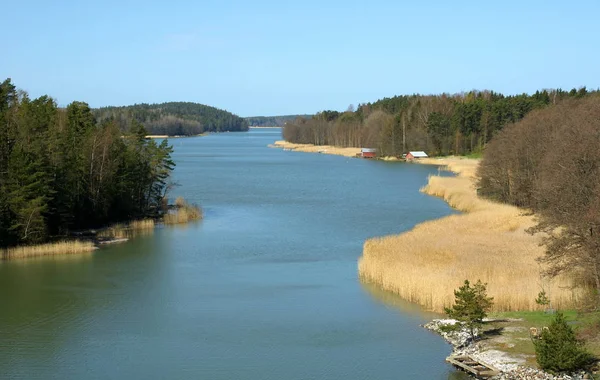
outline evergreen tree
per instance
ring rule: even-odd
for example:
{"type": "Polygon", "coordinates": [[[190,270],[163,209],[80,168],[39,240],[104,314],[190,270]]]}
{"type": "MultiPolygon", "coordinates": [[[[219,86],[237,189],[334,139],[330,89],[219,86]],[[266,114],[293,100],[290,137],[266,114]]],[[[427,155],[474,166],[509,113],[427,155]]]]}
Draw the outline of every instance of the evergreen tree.
{"type": "Polygon", "coordinates": [[[171,158],[172,149],[166,140],[159,144],[145,138],[147,132],[141,124],[134,124],[133,135],[123,138],[116,119],[108,119],[98,125],[88,105],[82,102],[74,102],[61,110],[48,95],[30,101],[26,93],[17,91],[9,80],[0,83],[0,247],[44,242],[52,237],[67,235],[70,230],[95,227],[136,218],[160,216],[162,203],[168,189],[168,178],[175,165],[171,158]]]}
{"type": "Polygon", "coordinates": [[[40,161],[19,146],[12,151],[9,165],[11,169],[7,189],[9,207],[14,217],[8,230],[17,236],[19,243],[37,243],[43,241],[47,235],[46,227],[45,214],[48,210],[48,198],[52,194],[40,161]]]}
{"type": "Polygon", "coordinates": [[[14,141],[15,124],[13,118],[15,114],[17,99],[16,87],[12,84],[10,79],[7,79],[0,84],[0,247],[13,243],[14,238],[9,229],[10,229],[14,216],[11,211],[9,206],[8,187],[9,162],[10,154],[14,141]]]}
{"type": "Polygon", "coordinates": [[[580,369],[589,362],[592,357],[583,347],[583,342],[577,339],[574,331],[568,324],[563,314],[558,312],[548,328],[543,330],[541,335],[541,339],[534,342],[535,346],[537,362],[542,369],[556,373],[561,372],[570,372],[580,369]]]}
{"type": "Polygon", "coordinates": [[[486,288],[486,284],[482,283],[479,279],[473,287],[468,280],[465,280],[464,285],[454,291],[455,299],[454,305],[450,308],[445,308],[445,313],[451,318],[455,319],[460,322],[469,329],[471,338],[475,339],[475,329],[481,325],[493,303],[493,298],[487,297],[486,288]]]}

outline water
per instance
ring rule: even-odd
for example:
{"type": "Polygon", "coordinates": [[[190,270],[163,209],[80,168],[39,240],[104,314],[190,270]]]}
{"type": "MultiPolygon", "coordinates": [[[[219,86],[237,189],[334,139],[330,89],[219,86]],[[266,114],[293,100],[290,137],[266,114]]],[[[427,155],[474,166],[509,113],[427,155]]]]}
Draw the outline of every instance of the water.
{"type": "Polygon", "coordinates": [[[159,228],[154,234],[84,256],[56,259],[40,259],[0,263],[0,378],[43,379],[443,379],[459,377],[443,360],[451,350],[441,339],[418,326],[432,316],[370,286],[361,285],[357,278],[357,263],[365,238],[404,231],[419,222],[453,213],[444,202],[417,192],[436,168],[430,166],[362,160],[326,155],[289,152],[265,147],[280,137],[279,130],[270,129],[172,140],[177,167],[173,178],[179,185],[172,193],[204,205],[205,221],[177,228],[159,228]]]}

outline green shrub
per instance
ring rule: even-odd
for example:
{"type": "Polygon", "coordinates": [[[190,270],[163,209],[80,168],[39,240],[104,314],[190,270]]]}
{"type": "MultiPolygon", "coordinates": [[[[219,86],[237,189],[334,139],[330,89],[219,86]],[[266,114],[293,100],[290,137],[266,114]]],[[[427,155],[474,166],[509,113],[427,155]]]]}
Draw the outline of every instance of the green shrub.
{"type": "Polygon", "coordinates": [[[563,314],[558,312],[548,328],[543,330],[540,339],[534,342],[538,365],[544,370],[552,372],[570,372],[580,369],[588,363],[593,357],[584,349],[582,341],[578,340],[572,328],[568,324],[563,314]]]}

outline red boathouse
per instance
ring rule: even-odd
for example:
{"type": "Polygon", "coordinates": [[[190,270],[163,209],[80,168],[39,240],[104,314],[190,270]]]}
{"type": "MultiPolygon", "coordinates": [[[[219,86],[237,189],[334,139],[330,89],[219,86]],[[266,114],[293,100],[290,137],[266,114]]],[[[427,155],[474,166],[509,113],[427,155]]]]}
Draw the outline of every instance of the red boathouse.
{"type": "Polygon", "coordinates": [[[361,149],[360,157],[365,158],[376,158],[376,149],[364,148],[361,149]]]}
{"type": "Polygon", "coordinates": [[[421,151],[412,151],[405,155],[405,159],[408,161],[411,161],[415,159],[423,158],[427,158],[428,156],[425,152],[421,151]]]}

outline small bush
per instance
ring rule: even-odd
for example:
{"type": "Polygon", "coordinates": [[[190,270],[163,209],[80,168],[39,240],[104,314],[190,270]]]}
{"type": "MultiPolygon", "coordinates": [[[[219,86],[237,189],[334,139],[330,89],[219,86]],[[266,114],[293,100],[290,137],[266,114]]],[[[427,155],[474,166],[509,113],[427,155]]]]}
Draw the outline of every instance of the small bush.
{"type": "Polygon", "coordinates": [[[124,239],[128,238],[149,232],[154,229],[155,223],[153,219],[143,219],[139,220],[133,220],[127,224],[121,223],[115,224],[105,228],[97,233],[97,237],[101,238],[114,239],[124,239]]]}
{"type": "Polygon", "coordinates": [[[578,340],[572,328],[568,324],[563,314],[558,312],[555,316],[548,329],[544,329],[541,335],[541,339],[535,342],[535,348],[538,365],[544,370],[556,373],[559,372],[571,372],[580,369],[588,363],[593,357],[584,349],[582,341],[578,340]]]}
{"type": "Polygon", "coordinates": [[[166,224],[182,224],[187,223],[191,221],[202,219],[203,215],[202,210],[199,206],[192,204],[188,204],[183,198],[179,197],[175,203],[175,210],[170,211],[164,215],[163,222],[166,224]]]}
{"type": "Polygon", "coordinates": [[[546,290],[543,290],[538,293],[538,297],[535,300],[536,304],[541,305],[539,306],[545,307],[550,304],[550,300],[547,295],[545,291],[546,290]]]}

